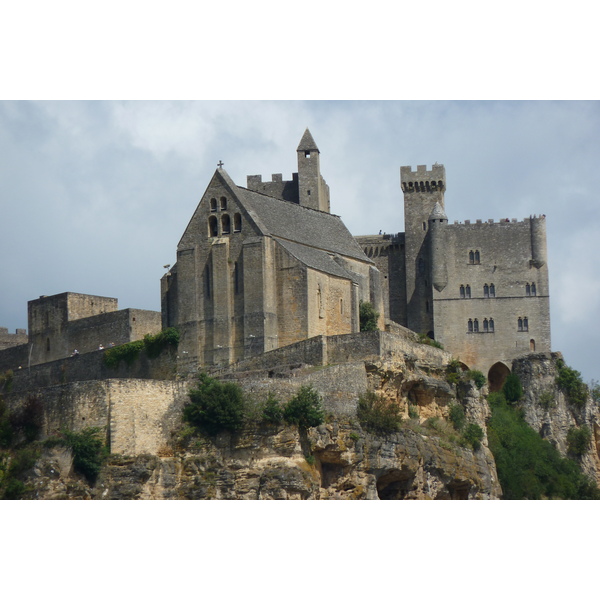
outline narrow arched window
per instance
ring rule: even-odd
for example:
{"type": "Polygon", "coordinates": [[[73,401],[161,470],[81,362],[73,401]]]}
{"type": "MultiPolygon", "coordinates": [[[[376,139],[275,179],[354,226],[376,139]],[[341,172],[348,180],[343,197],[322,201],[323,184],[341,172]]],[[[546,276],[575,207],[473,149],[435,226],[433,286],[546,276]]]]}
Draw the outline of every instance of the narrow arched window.
{"type": "Polygon", "coordinates": [[[535,283],[532,283],[531,288],[531,294],[532,296],[536,296],[536,287],[535,283]]]}
{"type": "Polygon", "coordinates": [[[484,319],[483,324],[483,330],[484,332],[488,332],[489,331],[489,327],[488,320],[486,319],[484,319]]]}
{"type": "Polygon", "coordinates": [[[211,216],[208,223],[209,225],[209,236],[212,237],[217,237],[218,235],[218,224],[217,217],[215,216],[211,216]]]}
{"type": "Polygon", "coordinates": [[[47,338],[46,343],[46,351],[49,352],[50,350],[50,338],[47,338]]]}
{"type": "Polygon", "coordinates": [[[242,228],[242,222],[240,213],[236,213],[234,216],[234,232],[240,232],[242,228]]]}
{"type": "Polygon", "coordinates": [[[484,286],[484,298],[489,298],[489,287],[486,283],[484,286]]]}
{"type": "Polygon", "coordinates": [[[528,319],[526,316],[523,320],[523,329],[524,331],[528,331],[528,319]]]}
{"type": "Polygon", "coordinates": [[[523,331],[523,320],[522,318],[518,318],[518,331],[523,331]]]}
{"type": "Polygon", "coordinates": [[[526,286],[526,296],[530,296],[531,294],[531,287],[529,283],[527,283],[526,286]]]}
{"type": "Polygon", "coordinates": [[[474,264],[474,253],[475,252],[471,251],[469,253],[469,262],[470,264],[474,264]]]}
{"type": "Polygon", "coordinates": [[[210,203],[210,208],[212,212],[218,211],[217,210],[217,202],[216,198],[211,198],[210,203]]]}
{"type": "Polygon", "coordinates": [[[230,218],[228,214],[223,214],[221,218],[222,230],[223,234],[230,234],[231,232],[231,225],[230,218]]]}
{"type": "Polygon", "coordinates": [[[465,289],[464,285],[461,285],[460,288],[460,298],[465,298],[465,289]]]}
{"type": "Polygon", "coordinates": [[[471,289],[469,285],[467,285],[466,288],[466,298],[471,298],[471,289]]]}
{"type": "Polygon", "coordinates": [[[473,322],[470,318],[468,321],[468,332],[473,332],[473,322]]]}
{"type": "Polygon", "coordinates": [[[475,264],[480,264],[480,252],[475,250],[474,259],[475,264]]]}
{"type": "Polygon", "coordinates": [[[535,341],[534,339],[530,339],[530,350],[531,352],[535,352],[535,341]]]}
{"type": "Polygon", "coordinates": [[[494,321],[495,320],[491,319],[489,321],[489,332],[494,332],[494,321]]]}
{"type": "Polygon", "coordinates": [[[422,223],[423,231],[426,231],[427,227],[426,222],[424,222],[422,223]]]}
{"type": "Polygon", "coordinates": [[[220,209],[222,210],[226,210],[227,208],[227,200],[225,197],[221,197],[220,200],[220,209]]]}
{"type": "Polygon", "coordinates": [[[494,298],[495,296],[495,285],[493,284],[491,284],[489,289],[489,293],[490,297],[494,298]]]}
{"type": "Polygon", "coordinates": [[[479,332],[479,326],[478,319],[474,319],[473,326],[473,331],[475,332],[479,332]]]}

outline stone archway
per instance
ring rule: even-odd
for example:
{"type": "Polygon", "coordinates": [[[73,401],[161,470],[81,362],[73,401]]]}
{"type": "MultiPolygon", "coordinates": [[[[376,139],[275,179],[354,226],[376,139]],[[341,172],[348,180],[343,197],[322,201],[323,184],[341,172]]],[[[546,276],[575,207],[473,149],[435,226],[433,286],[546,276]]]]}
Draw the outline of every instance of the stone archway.
{"type": "Polygon", "coordinates": [[[508,374],[510,374],[510,369],[504,363],[500,362],[496,362],[488,371],[488,380],[489,384],[490,392],[497,392],[501,390],[508,374]]]}

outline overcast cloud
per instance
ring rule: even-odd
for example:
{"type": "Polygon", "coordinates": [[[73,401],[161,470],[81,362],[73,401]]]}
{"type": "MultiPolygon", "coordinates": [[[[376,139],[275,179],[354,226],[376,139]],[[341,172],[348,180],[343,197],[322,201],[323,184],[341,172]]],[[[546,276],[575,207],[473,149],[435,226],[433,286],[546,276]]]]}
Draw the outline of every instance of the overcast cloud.
{"type": "Polygon", "coordinates": [[[400,165],[444,163],[447,176],[446,211],[450,220],[516,218],[543,213],[547,215],[553,350],[562,351],[568,364],[583,372],[584,380],[599,379],[600,324],[597,318],[600,300],[600,264],[596,252],[600,235],[600,204],[596,195],[600,185],[600,106],[598,102],[399,102],[395,101],[297,102],[10,102],[0,102],[0,195],[2,222],[0,249],[4,258],[0,283],[0,325],[12,330],[27,327],[26,302],[39,296],[71,291],[119,298],[119,307],[160,310],[159,281],[165,264],[174,263],[177,244],[220,159],[235,182],[245,187],[246,175],[281,173],[287,180],[296,169],[295,150],[305,128],[309,127],[320,149],[322,172],[331,189],[331,206],[354,234],[404,231],[399,175],[400,165]]]}

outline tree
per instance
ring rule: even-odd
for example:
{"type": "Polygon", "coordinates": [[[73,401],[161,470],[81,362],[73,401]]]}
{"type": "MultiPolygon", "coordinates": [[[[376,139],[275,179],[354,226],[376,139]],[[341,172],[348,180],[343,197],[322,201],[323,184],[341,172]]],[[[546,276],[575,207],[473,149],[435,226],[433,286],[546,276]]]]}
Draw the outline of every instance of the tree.
{"type": "Polygon", "coordinates": [[[377,331],[378,327],[377,322],[380,316],[378,312],[377,313],[370,302],[365,302],[361,301],[359,304],[359,313],[360,331],[377,331]]]}
{"type": "Polygon", "coordinates": [[[310,427],[316,427],[324,422],[324,412],[322,406],[322,399],[316,390],[309,386],[302,386],[297,395],[292,398],[285,406],[283,412],[283,417],[286,422],[290,424],[296,424],[299,428],[306,429],[310,427]]]}
{"type": "Polygon", "coordinates": [[[523,389],[519,378],[516,374],[510,373],[506,379],[502,390],[506,399],[510,403],[516,403],[520,400],[523,395],[523,389]]]}

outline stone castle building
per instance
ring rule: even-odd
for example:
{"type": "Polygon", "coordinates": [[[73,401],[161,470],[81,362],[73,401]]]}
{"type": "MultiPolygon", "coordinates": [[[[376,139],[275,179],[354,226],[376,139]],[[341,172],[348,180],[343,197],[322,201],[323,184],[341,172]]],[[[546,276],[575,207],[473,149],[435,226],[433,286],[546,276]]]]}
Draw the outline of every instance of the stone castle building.
{"type": "Polygon", "coordinates": [[[221,166],[215,172],[178,245],[176,263],[161,280],[161,314],[151,311],[117,310],[117,299],[66,293],[29,302],[29,336],[22,330],[0,336],[0,367],[47,362],[68,356],[75,347],[81,352],[97,351],[99,343],[123,344],[172,325],[180,329],[179,362],[192,369],[210,365],[226,365],[318,336],[331,336],[359,332],[359,303],[369,301],[380,314],[378,327],[393,332],[405,328],[437,340],[467,368],[483,370],[493,384],[505,378],[515,357],[531,352],[550,352],[550,329],[545,216],[522,220],[448,222],[445,210],[446,177],[443,165],[400,168],[404,200],[405,233],[353,237],[338,216],[330,214],[329,189],[320,172],[320,151],[307,128],[297,149],[298,171],[286,182],[279,173],[263,183],[261,175],[248,176],[246,187],[236,185],[221,166]]]}

